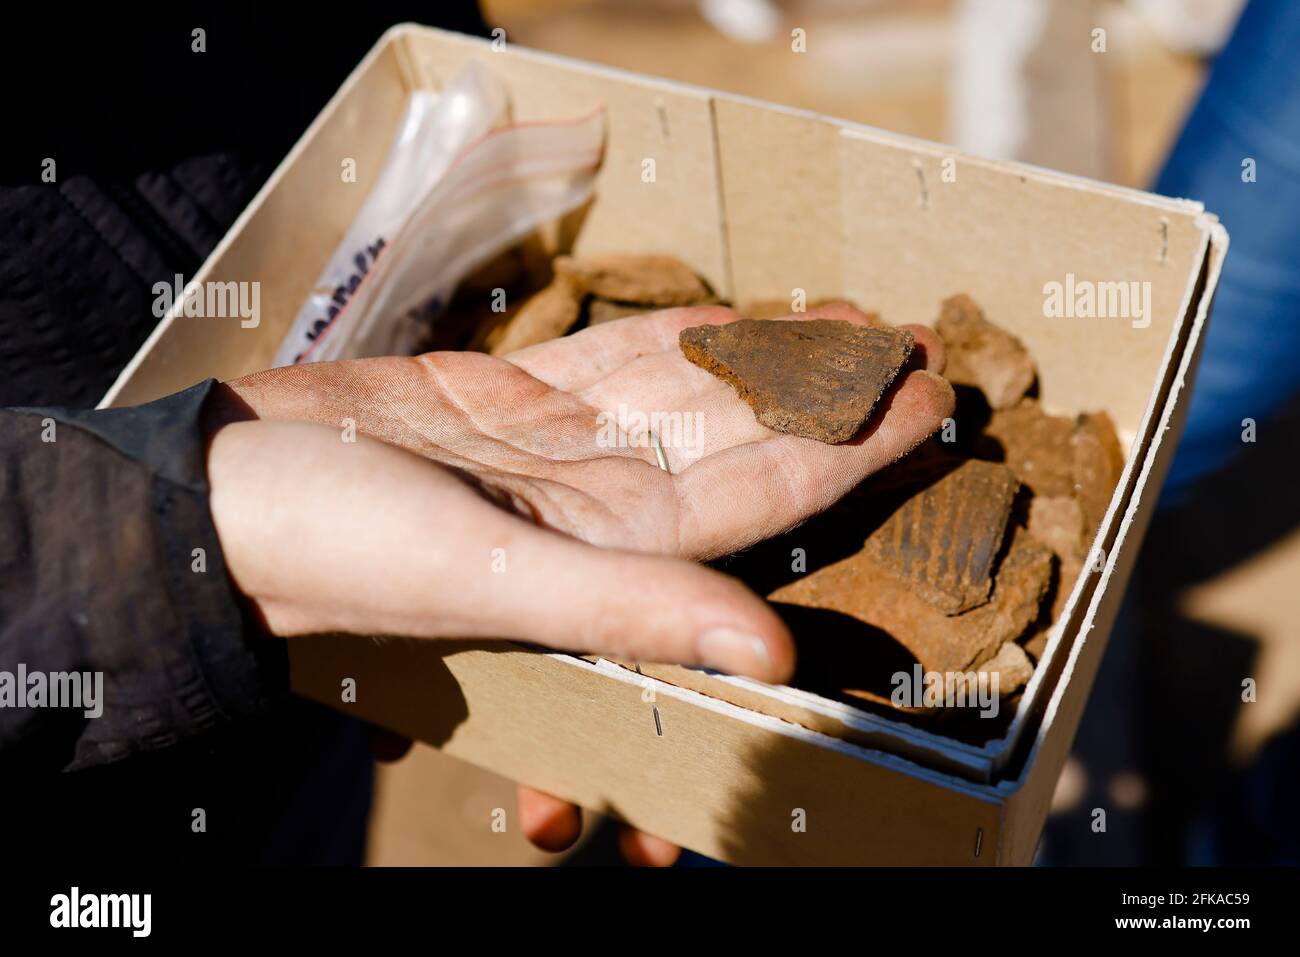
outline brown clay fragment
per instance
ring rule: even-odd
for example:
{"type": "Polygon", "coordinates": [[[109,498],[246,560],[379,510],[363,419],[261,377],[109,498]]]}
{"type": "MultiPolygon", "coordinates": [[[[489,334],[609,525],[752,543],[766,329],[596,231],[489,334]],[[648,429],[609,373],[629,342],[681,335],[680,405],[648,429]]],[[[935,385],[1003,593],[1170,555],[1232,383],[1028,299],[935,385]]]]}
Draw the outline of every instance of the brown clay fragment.
{"type": "Polygon", "coordinates": [[[655,307],[617,302],[596,297],[592,297],[588,301],[586,307],[587,323],[588,327],[632,316],[636,316],[655,311],[655,307]]]}
{"type": "Polygon", "coordinates": [[[684,263],[675,257],[659,255],[605,255],[580,258],[558,256],[553,264],[556,275],[569,280],[580,293],[622,303],[662,308],[710,303],[718,301],[709,286],[684,263]]]}
{"type": "Polygon", "coordinates": [[[1082,562],[1087,543],[1085,537],[1084,513],[1078,500],[1068,496],[1037,496],[1029,502],[1028,529],[1038,540],[1049,547],[1063,560],[1082,562]]]}
{"type": "Polygon", "coordinates": [[[573,284],[563,277],[557,276],[550,285],[533,296],[522,306],[509,322],[497,328],[487,338],[488,351],[493,355],[499,356],[564,335],[578,320],[581,308],[581,298],[573,284]]]}
{"type": "Polygon", "coordinates": [[[1071,440],[1074,432],[1073,419],[1046,414],[1034,399],[1024,399],[1015,406],[994,412],[984,431],[985,439],[980,451],[990,457],[1001,457],[1017,476],[1035,495],[1054,496],[1070,496],[1074,489],[1074,451],[1071,440]]]}
{"type": "Polygon", "coordinates": [[[1028,531],[1056,554],[1059,564],[1058,582],[1050,617],[1053,622],[1059,617],[1085,563],[1089,539],[1085,533],[1084,514],[1079,501],[1071,497],[1039,496],[1030,501],[1028,531]]]}
{"type": "Polygon", "coordinates": [[[1105,411],[1078,415],[1071,443],[1073,456],[1072,477],[1083,514],[1085,536],[1090,539],[1097,533],[1123,469],[1124,461],[1113,422],[1105,411]]]}
{"type": "Polygon", "coordinates": [[[1070,594],[1084,568],[1090,536],[1085,537],[1085,522],[1083,509],[1078,498],[1067,496],[1037,496],[1030,501],[1027,526],[1030,534],[1053,551],[1058,559],[1056,585],[1049,612],[1037,630],[1028,635],[1024,643],[1025,650],[1036,661],[1042,656],[1052,626],[1060,619],[1070,594]]]}
{"type": "Polygon", "coordinates": [[[1012,641],[1003,644],[996,654],[988,661],[978,666],[977,671],[997,675],[998,679],[997,693],[1000,699],[1005,699],[1023,688],[1032,676],[1035,667],[1023,648],[1012,641]]]}
{"type": "Polygon", "coordinates": [[[768,600],[839,612],[885,632],[910,652],[925,670],[943,672],[965,671],[990,659],[1005,642],[1016,640],[1038,616],[1040,605],[1050,582],[1054,558],[1049,550],[1035,541],[1024,529],[1015,528],[1009,548],[999,567],[989,602],[957,616],[947,616],[885,570],[865,550],[772,591],[768,600]]]}
{"type": "Polygon", "coordinates": [[[839,320],[745,320],[725,324],[691,327],[680,332],[679,343],[685,358],[730,384],[752,408],[758,421],[771,429],[828,443],[846,442],[862,427],[911,354],[914,336],[908,331],[863,326],[839,320]]]}
{"type": "Polygon", "coordinates": [[[987,320],[978,305],[967,295],[959,294],[944,301],[935,329],[944,341],[947,357],[945,375],[952,384],[974,386],[982,391],[990,407],[995,410],[1008,408],[1016,404],[1033,385],[1036,373],[1032,358],[1018,338],[987,320]]]}
{"type": "Polygon", "coordinates": [[[1005,465],[970,459],[907,500],[867,539],[866,550],[876,561],[945,615],[956,615],[988,601],[993,569],[999,554],[1019,482],[1005,465]]]}

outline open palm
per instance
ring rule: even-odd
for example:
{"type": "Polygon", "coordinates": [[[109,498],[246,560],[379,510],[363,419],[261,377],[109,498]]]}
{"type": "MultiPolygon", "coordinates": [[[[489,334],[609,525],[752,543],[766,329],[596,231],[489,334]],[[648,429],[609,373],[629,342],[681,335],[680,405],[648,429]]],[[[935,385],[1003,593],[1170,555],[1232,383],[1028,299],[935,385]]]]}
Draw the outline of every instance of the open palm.
{"type": "MultiPolygon", "coordinates": [[[[905,375],[861,434],[848,444],[833,446],[774,432],[761,425],[729,386],[688,362],[678,350],[678,333],[688,326],[731,321],[739,316],[723,307],[691,307],[612,322],[498,358],[478,353],[442,352],[415,357],[360,360],[270,370],[230,384],[261,418],[308,420],[357,430],[469,474],[541,525],[599,546],[702,559],[728,554],[783,531],[826,508],[872,472],[892,462],[936,430],[953,405],[950,389],[935,373],[942,370],[942,347],[931,331],[916,326],[918,368],[905,375]],[[653,439],[645,430],[645,423],[668,423],[670,431],[653,439]],[[669,470],[658,463],[661,450],[669,470]]],[[[833,303],[799,317],[871,321],[852,306],[833,303]]]]}
{"type": "MultiPolygon", "coordinates": [[[[954,404],[951,390],[941,378],[942,346],[931,331],[917,326],[915,358],[857,438],[836,447],[763,428],[729,386],[683,359],[677,333],[690,325],[731,322],[737,314],[721,307],[693,307],[615,321],[499,358],[473,353],[444,353],[299,366],[268,371],[229,383],[223,394],[244,421],[217,431],[209,455],[213,512],[233,576],[273,632],[287,636],[325,630],[408,635],[506,637],[636,659],[700,664],[769,680],[784,680],[794,667],[788,630],[765,603],[732,579],[686,560],[718,557],[780,533],[834,502],[869,474],[897,459],[937,429],[954,404]],[[509,558],[498,568],[482,560],[489,549],[509,558]]],[[[578,808],[551,796],[521,787],[519,805],[524,830],[535,843],[557,851],[574,841],[582,828],[578,808]]],[[[678,849],[656,838],[625,829],[620,838],[629,860],[670,864],[678,849]]],[[[801,317],[872,321],[848,305],[830,305],[801,317]]]]}

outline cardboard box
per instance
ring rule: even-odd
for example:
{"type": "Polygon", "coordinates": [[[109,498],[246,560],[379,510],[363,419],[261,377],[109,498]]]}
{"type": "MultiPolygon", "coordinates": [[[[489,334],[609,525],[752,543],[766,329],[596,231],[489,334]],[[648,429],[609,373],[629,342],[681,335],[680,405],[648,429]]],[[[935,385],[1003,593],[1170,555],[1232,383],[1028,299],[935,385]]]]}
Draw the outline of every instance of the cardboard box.
{"type": "Polygon", "coordinates": [[[1105,568],[1080,579],[1006,735],[979,748],[803,691],[670,666],[635,666],[502,644],[319,637],[290,642],[295,690],[422,740],[481,766],[603,812],[715,858],[740,863],[1024,864],[1030,861],[1184,417],[1188,388],[1227,243],[1226,232],[1202,206],[1014,164],[967,157],[948,148],[789,109],[416,26],[392,29],[351,76],[205,264],[196,281],[261,281],[262,322],[256,327],[168,314],[103,401],[116,406],[148,401],[209,376],[231,378],[267,367],[286,328],[365,196],[384,155],[408,90],[443,85],[468,58],[480,57],[509,87],[516,120],[557,119],[608,108],[608,145],[595,200],[574,243],[575,252],[669,252],[684,258],[731,301],[786,298],[798,287],[812,299],[846,295],[895,323],[933,321],[942,297],[964,291],[1026,342],[1039,364],[1043,403],[1052,411],[1109,410],[1127,447],[1127,466],[1098,537],[1105,568]],[[1130,319],[1044,318],[1045,283],[1134,282],[1147,293],[1145,315],[1130,319]],[[358,680],[357,703],[339,703],[342,677],[358,680]],[[355,158],[359,183],[341,183],[342,159],[355,158]],[[655,182],[642,181],[644,159],[655,159],[655,182]]]}

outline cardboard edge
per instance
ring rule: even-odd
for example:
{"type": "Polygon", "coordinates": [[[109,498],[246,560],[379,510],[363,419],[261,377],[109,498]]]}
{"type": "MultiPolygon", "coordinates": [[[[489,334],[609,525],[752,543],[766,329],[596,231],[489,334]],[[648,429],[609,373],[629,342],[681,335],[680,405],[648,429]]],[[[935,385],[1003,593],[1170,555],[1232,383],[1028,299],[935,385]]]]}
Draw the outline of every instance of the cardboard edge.
{"type": "MultiPolygon", "coordinates": [[[[1195,347],[1189,323],[1194,324],[1214,295],[1209,276],[1197,302],[1196,297],[1211,249],[1217,218],[1203,212],[1198,215],[1197,224],[1203,232],[1199,261],[1202,268],[1190,275],[1180,306],[1180,318],[1172,327],[1147,407],[1137,429],[1136,437],[1105,515],[1090,547],[1090,556],[1100,543],[1109,559],[1122,543],[1115,534],[1115,521],[1139,492],[1138,474],[1156,453],[1165,435],[1155,426],[1166,419],[1166,410],[1175,397],[1172,388],[1176,369],[1181,368],[1187,349],[1195,347]]],[[[1075,583],[1059,621],[1055,623],[1043,654],[1024,693],[1016,714],[1004,737],[986,745],[996,773],[1007,767],[1021,738],[1031,723],[1041,687],[1050,681],[1053,668],[1068,635],[1076,636],[1091,619],[1087,615],[1076,623],[1074,619],[1103,581],[1095,574],[1081,574],[1075,583]]]]}
{"type": "Polygon", "coordinates": [[[993,789],[916,766],[896,755],[864,748],[643,675],[606,660],[590,660],[505,640],[369,640],[343,635],[317,635],[289,643],[294,693],[408,736],[429,741],[451,756],[575,802],[721,860],[738,861],[732,842],[748,820],[758,826],[758,839],[740,859],[747,863],[938,863],[993,866],[1005,796],[993,789]],[[789,809],[806,806],[819,822],[816,839],[809,845],[789,829],[789,809]],[[352,676],[359,687],[383,688],[341,705],[339,677],[352,676]],[[387,679],[393,653],[407,664],[394,684],[387,679]],[[783,800],[772,804],[770,784],[778,787],[783,800]],[[773,766],[788,770],[767,779],[773,766]]]}
{"type": "Polygon", "coordinates": [[[734,301],[736,289],[735,284],[734,254],[731,238],[731,228],[727,204],[721,156],[721,146],[715,96],[711,92],[707,98],[711,131],[714,173],[714,183],[716,192],[719,220],[718,224],[721,241],[722,260],[725,279],[727,298],[734,301]]]}
{"type": "MultiPolygon", "coordinates": [[[[965,152],[944,144],[881,129],[850,121],[830,120],[842,126],[845,134],[851,137],[921,153],[932,159],[955,158],[958,162],[985,170],[1028,178],[1030,173],[1036,182],[1073,188],[1093,195],[1123,198],[1148,207],[1195,217],[1205,211],[1203,203],[1195,200],[1165,196],[1136,188],[1101,181],[1024,162],[985,157],[965,152]]],[[[771,109],[794,111],[778,104],[769,104],[771,109]]],[[[818,114],[808,114],[821,119],[828,119],[818,114]]]]}
{"type": "MultiPolygon", "coordinates": [[[[894,721],[886,716],[864,711],[848,704],[784,685],[771,685],[752,679],[681,666],[624,662],[614,663],[643,675],[758,713],[766,714],[842,741],[870,749],[886,748],[918,765],[974,782],[989,781],[990,767],[982,748],[955,741],[921,727],[894,721]]],[[[598,660],[593,656],[582,656],[589,660],[598,660]]]]}
{"type": "Polygon", "coordinates": [[[748,709],[724,700],[647,675],[632,671],[614,662],[599,658],[593,661],[563,653],[544,652],[546,657],[573,667],[592,669],[599,674],[643,689],[648,681],[655,692],[758,727],[892,770],[995,804],[999,803],[997,792],[985,786],[917,764],[902,756],[846,741],[777,717],[748,709]]]}
{"type": "MultiPolygon", "coordinates": [[[[1107,183],[1022,162],[988,158],[958,150],[944,144],[917,137],[892,132],[815,112],[693,84],[663,78],[526,47],[510,45],[513,54],[540,62],[584,69],[607,78],[650,86],[671,92],[684,93],[746,105],[832,125],[864,138],[939,156],[949,156],[990,169],[1017,175],[1030,175],[1045,183],[1074,186],[1096,194],[1116,196],[1172,212],[1194,216],[1205,210],[1199,201],[1169,197],[1130,187],[1107,183]]],[[[408,22],[388,32],[425,32],[451,37],[492,50],[490,40],[408,22]]]]}
{"type": "MultiPolygon", "coordinates": [[[[997,785],[1008,798],[1002,806],[1001,840],[997,854],[999,864],[1030,864],[1049,808],[1059,772],[1071,748],[1088,697],[1074,678],[1084,668],[1091,669],[1086,688],[1089,692],[1106,642],[1091,637],[1091,624],[1070,647],[1059,678],[1047,702],[1044,714],[1018,777],[997,785]],[[1066,734],[1057,723],[1063,720],[1072,723],[1066,734]]],[[[1204,289],[1197,305],[1185,348],[1160,421],[1160,438],[1172,428],[1171,421],[1179,408],[1178,397],[1191,386],[1201,344],[1229,244],[1228,232],[1211,212],[1201,218],[1207,229],[1210,254],[1207,264],[1204,289]]],[[[1163,472],[1172,461],[1174,446],[1167,446],[1168,456],[1160,456],[1161,447],[1158,441],[1146,459],[1115,536],[1120,543],[1136,524],[1141,535],[1148,517],[1137,507],[1157,467],[1163,472]]],[[[1101,586],[1109,582],[1120,548],[1111,550],[1090,601],[1085,622],[1092,623],[1107,593],[1101,586]]]]}

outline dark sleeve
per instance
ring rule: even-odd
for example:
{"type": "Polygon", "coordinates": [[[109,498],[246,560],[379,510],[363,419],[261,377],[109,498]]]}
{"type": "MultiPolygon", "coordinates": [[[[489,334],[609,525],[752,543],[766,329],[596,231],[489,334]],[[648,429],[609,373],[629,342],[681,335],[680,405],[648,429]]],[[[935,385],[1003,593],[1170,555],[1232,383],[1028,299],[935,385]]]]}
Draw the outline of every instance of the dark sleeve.
{"type": "Polygon", "coordinates": [[[241,599],[228,578],[210,511],[201,414],[215,379],[141,407],[108,410],[0,409],[0,762],[69,770],[118,760],[133,753],[165,747],[226,722],[262,713],[287,692],[287,653],[282,640],[260,634],[244,613],[241,599]],[[78,686],[95,701],[73,700],[78,686]]]}

